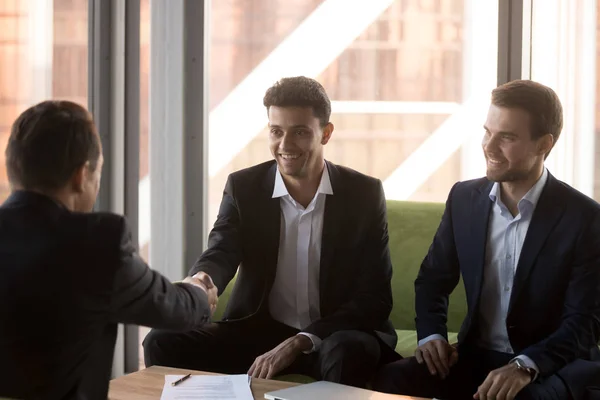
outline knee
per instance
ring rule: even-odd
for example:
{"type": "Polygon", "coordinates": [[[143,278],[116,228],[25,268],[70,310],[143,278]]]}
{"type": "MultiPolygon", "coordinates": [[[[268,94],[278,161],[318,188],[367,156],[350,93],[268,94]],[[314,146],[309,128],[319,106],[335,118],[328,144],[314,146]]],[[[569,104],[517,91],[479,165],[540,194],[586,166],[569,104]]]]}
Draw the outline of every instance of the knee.
{"type": "Polygon", "coordinates": [[[371,335],[362,332],[346,331],[341,331],[333,334],[322,342],[320,352],[322,356],[335,363],[351,361],[355,365],[361,365],[373,367],[378,363],[380,355],[380,348],[377,339],[371,335]]]}
{"type": "Polygon", "coordinates": [[[379,392],[394,394],[401,394],[401,390],[398,386],[398,382],[397,381],[402,375],[398,373],[397,368],[397,363],[392,363],[383,366],[375,375],[371,383],[372,389],[379,392]]]}
{"type": "MultiPolygon", "coordinates": [[[[386,393],[416,396],[421,396],[422,389],[421,385],[427,385],[429,381],[430,376],[426,368],[419,364],[414,357],[409,357],[387,364],[380,368],[375,375],[371,383],[373,390],[386,393]]],[[[432,396],[422,396],[425,397],[434,397],[432,396]]]]}
{"type": "Polygon", "coordinates": [[[333,334],[322,342],[319,352],[319,357],[320,373],[322,380],[331,381],[353,386],[364,387],[375,371],[380,357],[380,351],[379,344],[376,338],[371,335],[362,332],[354,331],[341,331],[333,334]]]}
{"type": "Polygon", "coordinates": [[[172,354],[172,346],[175,333],[167,331],[152,329],[145,337],[142,344],[144,352],[144,361],[147,368],[153,365],[169,365],[169,355],[172,354]]]}
{"type": "Polygon", "coordinates": [[[166,332],[161,330],[151,329],[144,339],[142,345],[145,351],[153,351],[159,348],[160,344],[164,343],[164,342],[169,340],[170,332],[166,332]]]}

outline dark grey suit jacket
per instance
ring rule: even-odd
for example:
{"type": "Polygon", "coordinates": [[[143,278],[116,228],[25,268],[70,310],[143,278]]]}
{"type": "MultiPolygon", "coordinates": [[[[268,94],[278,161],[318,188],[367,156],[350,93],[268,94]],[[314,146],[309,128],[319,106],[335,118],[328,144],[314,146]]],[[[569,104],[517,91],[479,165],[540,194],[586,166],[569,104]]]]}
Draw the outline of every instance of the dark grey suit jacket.
{"type": "MultiPolygon", "coordinates": [[[[320,318],[303,330],[324,339],[336,331],[347,330],[358,330],[375,333],[389,348],[394,349],[397,339],[395,331],[388,319],[393,304],[391,288],[392,267],[389,252],[385,197],[380,180],[328,162],[327,166],[334,194],[326,196],[320,266],[320,318]]],[[[200,271],[208,273],[222,293],[239,268],[239,274],[223,318],[233,320],[269,313],[267,299],[274,281],[277,266],[280,232],[280,198],[272,198],[277,165],[271,161],[229,175],[217,220],[209,237],[208,247],[191,270],[190,275],[200,271]]]]}
{"type": "Polygon", "coordinates": [[[150,269],[137,254],[124,217],[106,213],[80,214],[71,212],[47,197],[31,192],[15,192],[0,208],[0,397],[35,399],[106,399],[116,337],[118,323],[136,324],[165,329],[188,330],[205,323],[211,318],[206,295],[202,290],[186,284],[172,284],[158,273],[150,269]]]}

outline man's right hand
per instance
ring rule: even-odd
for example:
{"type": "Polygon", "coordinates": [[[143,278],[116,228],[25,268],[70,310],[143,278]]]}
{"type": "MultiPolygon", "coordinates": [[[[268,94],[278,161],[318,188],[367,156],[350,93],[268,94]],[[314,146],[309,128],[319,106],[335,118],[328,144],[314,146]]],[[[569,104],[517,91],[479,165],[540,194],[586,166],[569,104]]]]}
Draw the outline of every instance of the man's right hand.
{"type": "Polygon", "coordinates": [[[421,364],[425,363],[432,375],[437,375],[444,379],[449,375],[450,369],[458,360],[458,352],[456,348],[450,345],[447,341],[440,339],[433,339],[418,347],[415,352],[415,357],[418,363],[421,364]]]}
{"type": "Polygon", "coordinates": [[[208,297],[208,301],[211,309],[211,317],[215,311],[217,307],[218,301],[218,289],[214,283],[209,275],[204,272],[200,272],[190,277],[186,277],[183,281],[183,283],[191,284],[204,290],[208,297]]]}

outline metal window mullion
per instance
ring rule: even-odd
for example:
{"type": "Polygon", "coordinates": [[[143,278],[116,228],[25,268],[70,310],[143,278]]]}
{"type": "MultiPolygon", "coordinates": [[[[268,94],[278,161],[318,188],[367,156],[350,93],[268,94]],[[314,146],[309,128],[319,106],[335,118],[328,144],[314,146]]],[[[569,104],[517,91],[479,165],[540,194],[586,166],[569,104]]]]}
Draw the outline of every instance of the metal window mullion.
{"type": "Polygon", "coordinates": [[[184,273],[190,268],[204,249],[206,240],[207,197],[208,179],[208,91],[209,27],[209,21],[210,1],[185,0],[184,5],[184,152],[184,203],[185,218],[184,273]]]}
{"type": "MultiPolygon", "coordinates": [[[[124,178],[125,185],[124,190],[124,212],[127,217],[132,228],[132,240],[137,248],[138,244],[139,210],[139,174],[140,132],[140,0],[126,0],[125,5],[125,45],[124,57],[125,89],[124,96],[125,100],[124,109],[124,178]]],[[[136,372],[139,368],[139,329],[137,325],[125,325],[125,373],[136,372]]]]}
{"type": "MultiPolygon", "coordinates": [[[[128,217],[133,238],[137,242],[139,158],[139,0],[89,0],[89,95],[89,109],[93,114],[101,138],[105,160],[102,182],[95,210],[124,214],[128,217]]],[[[137,326],[119,326],[113,366],[113,377],[137,370],[139,341],[137,326]]]]}
{"type": "Polygon", "coordinates": [[[204,248],[205,242],[206,210],[208,181],[206,152],[208,131],[207,116],[207,102],[208,23],[209,1],[189,0],[175,0],[167,2],[160,0],[151,0],[150,131],[150,158],[151,228],[150,260],[152,266],[173,280],[182,279],[204,248]]]}
{"type": "Polygon", "coordinates": [[[523,55],[524,34],[526,39],[529,38],[526,42],[530,42],[531,34],[531,24],[524,24],[524,19],[531,18],[531,0],[498,0],[499,7],[498,34],[498,79],[497,84],[500,85],[513,80],[520,79],[523,77],[523,70],[527,71],[530,67],[523,64],[524,60],[530,60],[529,54],[523,55]],[[526,11],[524,7],[530,7],[526,11]]]}

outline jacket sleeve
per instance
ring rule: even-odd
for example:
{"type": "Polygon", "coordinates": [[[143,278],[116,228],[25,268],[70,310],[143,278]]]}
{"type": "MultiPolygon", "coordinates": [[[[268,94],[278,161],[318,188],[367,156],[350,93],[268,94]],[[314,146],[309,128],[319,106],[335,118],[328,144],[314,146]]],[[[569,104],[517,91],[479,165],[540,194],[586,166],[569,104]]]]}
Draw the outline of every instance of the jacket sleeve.
{"type": "Polygon", "coordinates": [[[206,273],[210,276],[217,287],[220,295],[234,276],[242,259],[242,248],[240,230],[240,220],[238,208],[234,195],[234,185],[233,178],[229,176],[225,188],[217,219],[210,233],[208,241],[208,247],[199,258],[188,274],[193,275],[201,271],[206,273]]]}
{"type": "Polygon", "coordinates": [[[125,219],[121,217],[120,236],[120,245],[118,263],[113,279],[112,290],[110,297],[110,319],[114,322],[139,325],[162,329],[179,330],[189,330],[204,324],[210,320],[210,310],[206,293],[197,287],[187,284],[173,284],[158,272],[150,269],[137,253],[132,241],[130,232],[125,219]]]}
{"type": "Polygon", "coordinates": [[[447,341],[447,316],[450,293],[454,290],[460,279],[460,271],[454,238],[452,215],[452,199],[456,184],[450,191],[442,218],[427,254],[422,263],[415,284],[415,296],[416,322],[418,341],[435,334],[442,335],[447,341]]]}

